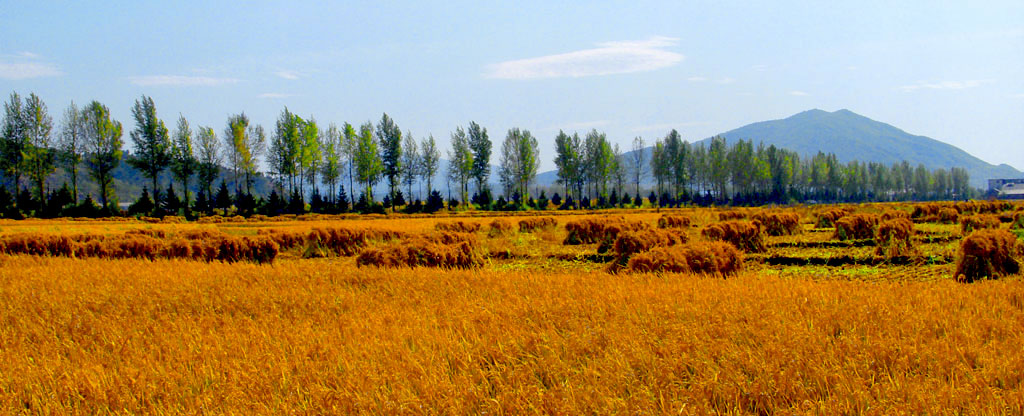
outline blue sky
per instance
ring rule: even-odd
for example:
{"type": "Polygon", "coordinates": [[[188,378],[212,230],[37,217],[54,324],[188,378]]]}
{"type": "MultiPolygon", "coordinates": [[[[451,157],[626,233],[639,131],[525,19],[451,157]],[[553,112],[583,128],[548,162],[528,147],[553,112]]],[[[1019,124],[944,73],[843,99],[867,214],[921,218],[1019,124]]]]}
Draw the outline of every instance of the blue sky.
{"type": "Polygon", "coordinates": [[[527,128],[540,140],[544,170],[552,168],[552,142],[559,128],[583,132],[596,127],[627,150],[636,135],[650,142],[676,127],[691,142],[756,121],[782,118],[814,107],[832,111],[844,108],[912,132],[948,142],[990,162],[1024,167],[1024,24],[1024,2],[774,2],[758,4],[723,2],[551,2],[247,2],[29,2],[0,0],[0,93],[40,94],[57,120],[68,103],[98,100],[110,106],[115,117],[130,127],[130,107],[143,93],[154,98],[160,116],[172,127],[180,112],[194,125],[208,125],[222,132],[228,116],[242,111],[269,129],[284,106],[319,123],[377,121],[385,111],[417,138],[432,133],[445,150],[453,128],[474,120],[488,128],[496,150],[509,127],[527,128]]]}

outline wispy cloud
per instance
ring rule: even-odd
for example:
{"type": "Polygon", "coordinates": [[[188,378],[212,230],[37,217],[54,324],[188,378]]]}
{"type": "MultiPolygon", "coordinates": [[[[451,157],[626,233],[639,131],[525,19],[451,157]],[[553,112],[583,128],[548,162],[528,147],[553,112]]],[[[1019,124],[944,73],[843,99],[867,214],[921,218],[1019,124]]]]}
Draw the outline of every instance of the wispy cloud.
{"type": "Polygon", "coordinates": [[[289,80],[296,80],[302,77],[302,74],[296,71],[288,70],[281,70],[274,73],[274,74],[281,78],[289,80]]]}
{"type": "Polygon", "coordinates": [[[758,65],[753,65],[751,68],[752,70],[758,72],[762,72],[767,71],[768,67],[768,65],[762,64],[756,64],[758,65]]]}
{"type": "Polygon", "coordinates": [[[637,133],[654,131],[661,132],[667,132],[673,129],[678,129],[688,127],[702,126],[710,123],[706,122],[698,122],[693,121],[689,122],[663,123],[639,126],[633,128],[632,131],[637,133]]]}
{"type": "Polygon", "coordinates": [[[1024,98],[1024,93],[1020,93],[1012,95],[1012,97],[1017,98],[1024,98]]]}
{"type": "Polygon", "coordinates": [[[571,122],[553,126],[549,126],[540,130],[545,131],[553,131],[557,130],[572,131],[588,130],[594,128],[605,126],[611,123],[609,120],[596,120],[592,121],[571,122]]]}
{"type": "Polygon", "coordinates": [[[597,44],[597,48],[587,49],[565,53],[525,59],[507,61],[487,66],[484,77],[500,79],[528,79],[596,76],[651,71],[672,66],[683,60],[685,56],[663,49],[676,45],[679,39],[660,36],[655,36],[646,40],[606,42],[597,44]]]}
{"type": "Polygon", "coordinates": [[[789,95],[796,96],[809,96],[810,94],[806,92],[798,90],[793,90],[789,92],[789,95]]]}
{"type": "Polygon", "coordinates": [[[687,78],[687,81],[694,82],[704,82],[708,80],[708,78],[701,76],[695,76],[687,78]]]}
{"type": "Polygon", "coordinates": [[[203,76],[160,75],[153,75],[149,76],[141,76],[129,77],[130,82],[135,85],[142,86],[204,86],[209,87],[237,83],[239,80],[235,78],[223,78],[203,76]]]}
{"type": "Polygon", "coordinates": [[[899,89],[905,92],[913,92],[924,89],[945,90],[959,90],[973,88],[992,82],[992,80],[986,79],[980,80],[951,81],[929,82],[919,82],[916,84],[900,86],[899,89]]]}
{"type": "Polygon", "coordinates": [[[723,85],[727,84],[731,84],[735,82],[735,79],[730,77],[725,77],[715,81],[719,84],[723,84],[723,85]]]}
{"type": "Polygon", "coordinates": [[[17,80],[45,77],[59,76],[64,74],[54,64],[42,61],[40,55],[30,52],[20,52],[13,55],[0,55],[0,79],[17,80]]]}
{"type": "Polygon", "coordinates": [[[278,93],[263,93],[258,95],[259,98],[268,99],[279,99],[292,97],[296,96],[294,94],[278,93]]]}

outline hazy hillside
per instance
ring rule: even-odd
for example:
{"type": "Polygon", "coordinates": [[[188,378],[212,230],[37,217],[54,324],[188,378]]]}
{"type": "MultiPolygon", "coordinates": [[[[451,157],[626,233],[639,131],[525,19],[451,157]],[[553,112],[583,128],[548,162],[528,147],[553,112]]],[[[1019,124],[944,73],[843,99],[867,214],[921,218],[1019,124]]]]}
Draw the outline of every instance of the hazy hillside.
{"type": "Polygon", "coordinates": [[[815,109],[796,114],[786,119],[758,122],[720,134],[729,139],[751,139],[793,150],[805,155],[812,155],[819,151],[835,154],[842,161],[858,160],[891,163],[906,160],[915,165],[922,162],[928,169],[958,167],[968,169],[973,187],[984,187],[988,178],[1020,177],[1022,173],[1008,165],[992,165],[952,145],[924,136],[913,135],[891,125],[870,119],[845,109],[831,112],[815,109]]]}
{"type": "MultiPolygon", "coordinates": [[[[923,136],[912,135],[891,125],[873,120],[844,109],[832,112],[815,109],[796,114],[785,119],[754,123],[720,134],[730,140],[750,140],[796,151],[804,155],[812,155],[818,152],[833,153],[843,162],[852,160],[891,163],[906,160],[915,165],[922,162],[928,169],[962,167],[969,171],[972,186],[985,188],[989,178],[1012,178],[1024,176],[1021,172],[1008,165],[992,165],[952,145],[923,136]]],[[[539,174],[537,184],[546,185],[553,184],[557,177],[553,170],[539,174]]],[[[644,149],[649,160],[652,147],[644,149]]],[[[707,138],[696,143],[704,143],[707,138]]]]}

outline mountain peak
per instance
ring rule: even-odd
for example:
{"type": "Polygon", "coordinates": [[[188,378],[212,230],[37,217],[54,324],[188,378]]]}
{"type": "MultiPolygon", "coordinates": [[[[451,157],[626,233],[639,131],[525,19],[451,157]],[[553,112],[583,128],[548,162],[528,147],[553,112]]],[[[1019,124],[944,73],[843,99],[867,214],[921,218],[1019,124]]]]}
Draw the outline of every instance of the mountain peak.
{"type": "Polygon", "coordinates": [[[856,160],[862,162],[898,163],[905,160],[913,165],[922,164],[929,169],[960,167],[968,169],[973,186],[983,187],[988,178],[1018,177],[1022,174],[1009,166],[996,166],[985,162],[954,146],[923,136],[913,135],[886,123],[874,120],[844,108],[831,112],[819,109],[810,109],[782,119],[754,123],[720,134],[729,139],[740,139],[749,140],[792,150],[807,156],[822,152],[835,154],[841,162],[856,160]]]}

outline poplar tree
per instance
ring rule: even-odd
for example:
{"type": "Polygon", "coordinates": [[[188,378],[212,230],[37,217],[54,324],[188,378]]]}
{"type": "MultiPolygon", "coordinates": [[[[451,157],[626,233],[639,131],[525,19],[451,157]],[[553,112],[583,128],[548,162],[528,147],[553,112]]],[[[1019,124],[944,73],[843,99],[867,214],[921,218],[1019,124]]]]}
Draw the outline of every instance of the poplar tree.
{"type": "Polygon", "coordinates": [[[373,193],[373,185],[379,181],[383,171],[383,165],[374,135],[374,130],[372,122],[368,122],[361,125],[359,134],[357,138],[355,153],[356,170],[359,180],[365,187],[365,194],[366,200],[370,203],[374,202],[373,193]]]}
{"type": "Polygon", "coordinates": [[[89,173],[99,188],[100,192],[101,203],[105,209],[111,209],[109,196],[113,191],[113,170],[119,166],[122,158],[122,123],[111,119],[109,110],[105,105],[93,100],[85,109],[86,129],[86,160],[89,173]]]}
{"type": "Polygon", "coordinates": [[[415,183],[421,169],[420,155],[417,143],[411,133],[411,131],[407,131],[403,139],[402,160],[402,181],[407,187],[408,192],[407,197],[409,201],[413,201],[412,192],[412,186],[415,183]]]}
{"type": "Polygon", "coordinates": [[[433,178],[436,174],[439,167],[440,154],[437,148],[435,138],[430,134],[421,144],[421,168],[420,173],[428,188],[427,193],[428,197],[433,192],[432,183],[433,178]]]}
{"type": "Polygon", "coordinates": [[[196,157],[193,145],[193,133],[189,124],[184,116],[179,116],[177,127],[174,133],[171,145],[171,171],[173,175],[181,184],[183,188],[185,212],[189,213],[191,204],[190,199],[189,182],[192,175],[196,172],[199,167],[199,161],[196,157]]]}
{"type": "Polygon", "coordinates": [[[159,175],[168,165],[170,161],[170,141],[168,131],[163,121],[158,118],[154,102],[151,97],[142,96],[141,100],[136,100],[132,110],[132,114],[136,125],[135,129],[130,133],[134,146],[134,153],[127,161],[131,166],[139,170],[146,177],[151,179],[154,198],[158,195],[159,189],[158,183],[159,175]]]}
{"type": "Polygon", "coordinates": [[[378,139],[381,153],[380,158],[382,162],[383,175],[388,181],[390,201],[394,201],[396,196],[394,191],[398,188],[400,176],[402,172],[402,135],[400,130],[396,123],[385,112],[377,126],[376,134],[378,139]]]}
{"type": "Polygon", "coordinates": [[[45,103],[33,93],[26,99],[24,107],[24,132],[27,139],[25,149],[25,163],[35,188],[39,204],[45,204],[46,179],[55,169],[55,156],[51,135],[53,124],[45,103]]]}
{"type": "Polygon", "coordinates": [[[78,204],[78,187],[79,165],[82,162],[85,144],[85,117],[83,111],[78,108],[76,104],[72,101],[64,114],[58,146],[60,151],[60,160],[63,167],[71,177],[72,185],[72,197],[74,202],[78,204]]]}
{"type": "Polygon", "coordinates": [[[482,127],[472,120],[467,127],[467,136],[469,145],[473,153],[473,162],[471,174],[476,183],[476,190],[479,195],[483,195],[487,187],[488,180],[491,173],[490,159],[492,150],[492,144],[488,136],[487,129],[482,127]]]}
{"type": "Polygon", "coordinates": [[[23,114],[22,100],[19,94],[12,92],[8,102],[4,104],[4,118],[2,128],[0,132],[0,161],[3,172],[13,180],[14,189],[12,193],[17,194],[20,188],[21,177],[24,171],[24,157],[27,140],[24,124],[25,118],[23,114]]]}
{"type": "Polygon", "coordinates": [[[448,154],[449,163],[448,170],[448,177],[459,185],[460,194],[462,203],[465,204],[468,199],[468,184],[472,176],[473,160],[473,154],[464,129],[460,125],[451,136],[452,148],[448,154]]]}
{"type": "Polygon", "coordinates": [[[218,139],[213,128],[204,126],[198,129],[198,155],[197,178],[201,187],[205,190],[205,195],[208,200],[212,200],[213,196],[212,190],[213,184],[219,175],[222,161],[222,156],[218,143],[218,139]]]}
{"type": "Polygon", "coordinates": [[[331,123],[328,128],[321,135],[322,138],[323,164],[321,168],[321,174],[324,181],[329,187],[329,200],[335,203],[339,202],[335,198],[336,186],[338,179],[341,175],[342,169],[343,146],[341,134],[335,124],[331,123]]]}

